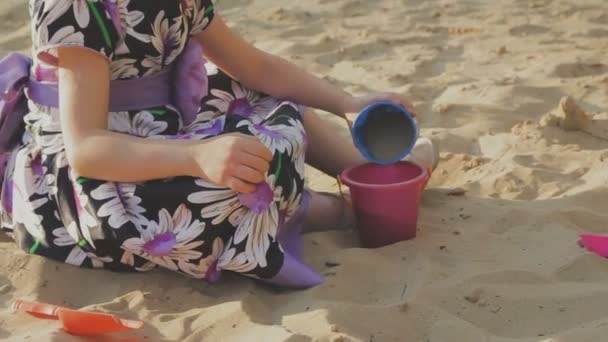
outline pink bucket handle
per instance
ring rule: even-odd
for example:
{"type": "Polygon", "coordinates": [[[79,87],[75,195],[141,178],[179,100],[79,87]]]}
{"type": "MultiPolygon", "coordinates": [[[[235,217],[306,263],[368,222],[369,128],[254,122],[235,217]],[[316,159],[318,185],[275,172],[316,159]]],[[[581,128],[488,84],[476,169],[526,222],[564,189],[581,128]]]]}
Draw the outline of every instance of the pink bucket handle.
{"type": "Polygon", "coordinates": [[[346,196],[343,190],[344,184],[340,175],[339,174],[336,178],[338,186],[340,196],[344,201],[346,204],[352,207],[352,204],[350,199],[346,197],[346,196]]]}
{"type": "Polygon", "coordinates": [[[338,175],[336,179],[337,181],[339,191],[341,196],[343,197],[344,195],[343,189],[343,185],[344,185],[340,175],[338,175]]]}
{"type": "Polygon", "coordinates": [[[425,178],[423,182],[421,182],[421,187],[420,191],[422,192],[427,187],[428,183],[432,177],[433,170],[431,169],[433,168],[428,168],[425,173],[425,178]]]}

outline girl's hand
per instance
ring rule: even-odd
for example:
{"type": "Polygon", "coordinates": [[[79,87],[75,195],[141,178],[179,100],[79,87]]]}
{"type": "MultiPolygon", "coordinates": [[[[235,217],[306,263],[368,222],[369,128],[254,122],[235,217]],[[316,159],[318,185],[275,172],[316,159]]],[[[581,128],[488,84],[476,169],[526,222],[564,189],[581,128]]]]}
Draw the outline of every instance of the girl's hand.
{"type": "Polygon", "coordinates": [[[412,103],[406,99],[401,95],[393,93],[383,93],[362,97],[352,97],[347,100],[344,109],[344,115],[350,127],[351,127],[361,111],[366,107],[374,103],[382,101],[390,101],[402,105],[410,111],[415,117],[415,109],[412,103]]]}
{"type": "Polygon", "coordinates": [[[253,192],[258,184],[265,180],[273,154],[257,138],[241,134],[228,134],[207,140],[192,146],[191,150],[192,158],[196,162],[194,176],[205,179],[215,184],[228,187],[236,192],[243,193],[253,192]]]}

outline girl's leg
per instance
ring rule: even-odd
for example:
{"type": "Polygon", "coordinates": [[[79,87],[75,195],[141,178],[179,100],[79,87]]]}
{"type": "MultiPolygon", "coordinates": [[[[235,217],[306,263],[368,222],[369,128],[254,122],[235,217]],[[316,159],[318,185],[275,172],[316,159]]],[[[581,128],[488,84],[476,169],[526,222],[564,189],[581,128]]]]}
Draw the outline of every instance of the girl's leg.
{"type": "MultiPolygon", "coordinates": [[[[304,114],[304,124],[308,137],[308,145],[306,159],[308,164],[333,177],[337,176],[345,169],[353,165],[364,163],[366,161],[350,140],[338,132],[340,128],[324,119],[311,109],[304,114]]],[[[330,194],[312,192],[311,205],[304,224],[304,231],[320,231],[330,229],[350,228],[351,223],[354,223],[352,211],[339,196],[330,194]]]]}
{"type": "Polygon", "coordinates": [[[308,110],[304,115],[304,124],[308,137],[308,145],[306,159],[308,164],[333,177],[337,176],[345,169],[351,166],[366,162],[364,158],[355,147],[351,140],[339,133],[340,128],[324,119],[312,110],[308,110]]]}
{"type": "Polygon", "coordinates": [[[349,229],[354,228],[355,219],[354,218],[354,213],[351,208],[344,199],[337,195],[326,193],[311,192],[311,202],[310,207],[305,218],[303,229],[306,232],[324,231],[333,229],[338,230],[349,229]]]}

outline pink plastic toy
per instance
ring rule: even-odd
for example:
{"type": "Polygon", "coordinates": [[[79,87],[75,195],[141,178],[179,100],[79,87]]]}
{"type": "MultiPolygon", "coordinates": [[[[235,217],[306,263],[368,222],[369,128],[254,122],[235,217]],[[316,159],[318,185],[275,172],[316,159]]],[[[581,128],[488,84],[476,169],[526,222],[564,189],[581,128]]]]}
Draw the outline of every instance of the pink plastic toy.
{"type": "Polygon", "coordinates": [[[416,234],[420,197],[425,184],[428,178],[428,173],[418,165],[408,162],[400,162],[395,164],[388,165],[366,164],[347,169],[341,174],[341,181],[350,188],[352,202],[357,218],[357,226],[363,246],[370,248],[375,248],[414,238],[416,234]]]}
{"type": "Polygon", "coordinates": [[[580,234],[580,240],[581,244],[588,250],[600,256],[608,258],[608,235],[596,234],[586,233],[588,234],[580,234]]]}

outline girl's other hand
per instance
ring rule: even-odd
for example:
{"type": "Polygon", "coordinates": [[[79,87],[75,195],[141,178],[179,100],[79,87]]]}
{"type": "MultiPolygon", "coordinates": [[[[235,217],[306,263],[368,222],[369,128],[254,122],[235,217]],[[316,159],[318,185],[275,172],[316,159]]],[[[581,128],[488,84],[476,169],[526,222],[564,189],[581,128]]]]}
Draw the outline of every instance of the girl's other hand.
{"type": "Polygon", "coordinates": [[[192,146],[191,151],[192,159],[196,162],[194,176],[205,179],[215,184],[228,187],[236,192],[243,193],[253,192],[258,184],[265,180],[273,154],[257,138],[238,133],[224,135],[201,142],[192,146]]]}
{"type": "Polygon", "coordinates": [[[351,127],[362,110],[366,107],[374,103],[384,101],[388,101],[400,104],[403,106],[415,116],[415,109],[412,103],[403,96],[395,93],[382,93],[361,97],[353,97],[346,101],[344,108],[344,115],[348,123],[351,127]]]}

